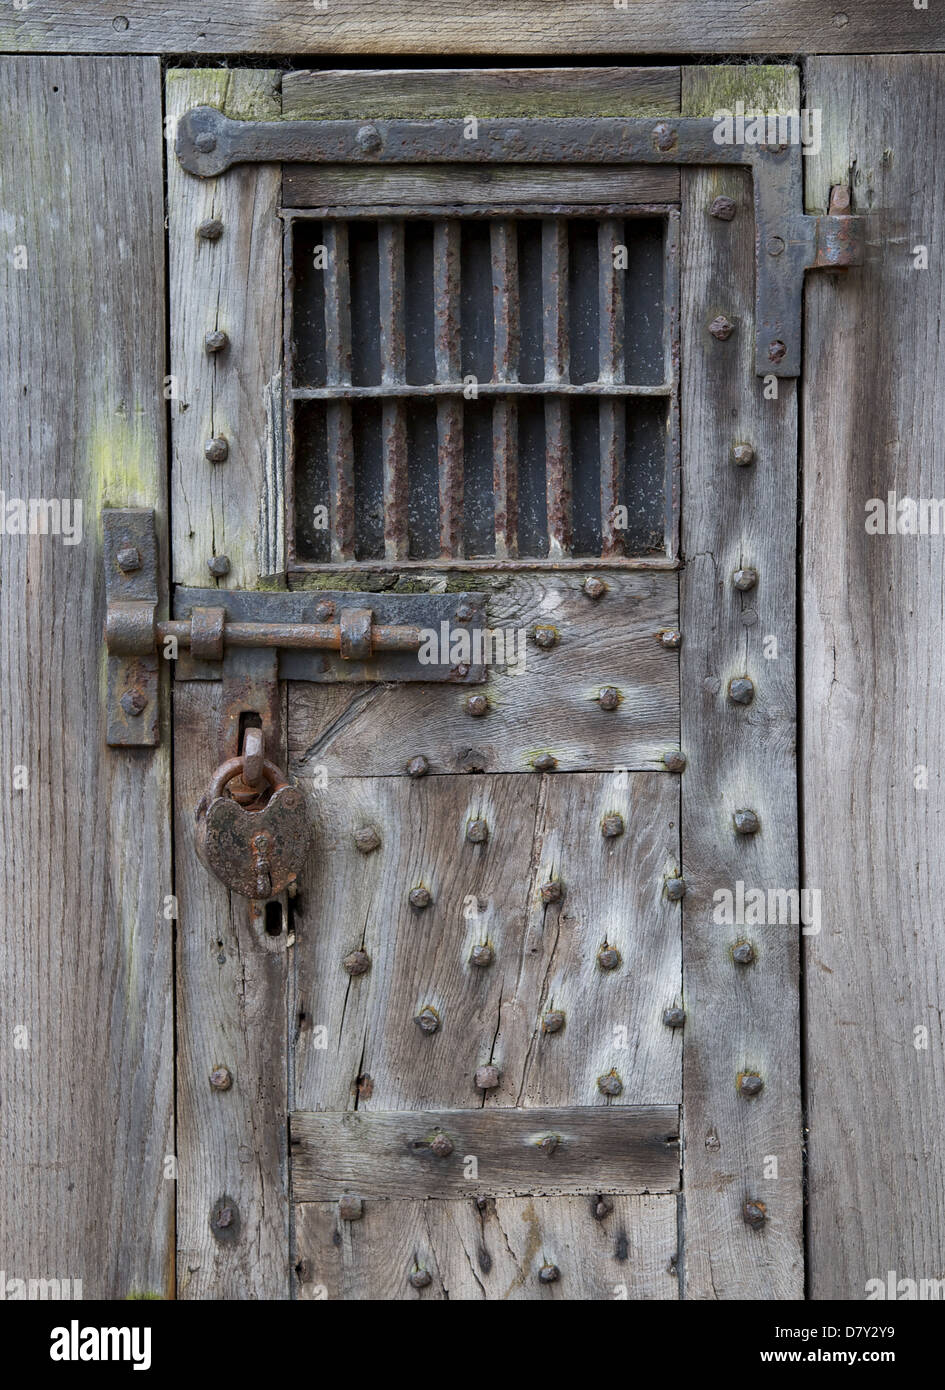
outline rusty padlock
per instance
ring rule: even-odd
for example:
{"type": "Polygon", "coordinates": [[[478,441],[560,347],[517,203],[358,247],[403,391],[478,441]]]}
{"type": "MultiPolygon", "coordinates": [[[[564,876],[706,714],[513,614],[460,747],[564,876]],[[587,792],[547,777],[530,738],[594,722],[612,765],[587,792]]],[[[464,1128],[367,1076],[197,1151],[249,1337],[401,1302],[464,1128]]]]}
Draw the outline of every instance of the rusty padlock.
{"type": "Polygon", "coordinates": [[[196,808],[196,850],[202,862],[227,888],[253,900],[264,901],[284,891],[295,879],[304,862],[311,838],[312,822],[308,800],[302,788],[290,785],[276,765],[264,759],[259,770],[272,791],[265,804],[255,809],[241,804],[226,793],[228,784],[242,774],[246,780],[246,758],[242,755],[227,760],[216,770],[207,791],[196,808]]]}

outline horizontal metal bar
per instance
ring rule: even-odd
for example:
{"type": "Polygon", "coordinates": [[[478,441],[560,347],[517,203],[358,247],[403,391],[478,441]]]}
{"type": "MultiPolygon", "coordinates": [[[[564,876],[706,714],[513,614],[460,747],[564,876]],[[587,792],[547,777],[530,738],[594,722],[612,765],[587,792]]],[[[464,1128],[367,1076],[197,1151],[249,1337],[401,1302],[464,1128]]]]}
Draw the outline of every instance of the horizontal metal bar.
{"type": "Polygon", "coordinates": [[[668,397],[673,389],[670,383],[647,385],[601,382],[591,382],[579,385],[558,380],[534,383],[512,382],[479,382],[474,387],[461,383],[435,383],[427,385],[389,384],[373,386],[334,386],[311,388],[298,387],[291,391],[292,398],[299,400],[324,400],[385,399],[462,396],[470,398],[528,396],[558,396],[563,395],[617,397],[668,397]]]}
{"type": "MultiPolygon", "coordinates": [[[[467,558],[408,560],[397,562],[395,569],[427,572],[523,571],[576,570],[590,574],[600,569],[669,571],[682,568],[681,560],[661,552],[650,556],[604,557],[514,558],[467,558]]],[[[392,566],[382,559],[339,564],[310,562],[296,562],[291,567],[290,574],[304,581],[305,575],[330,573],[345,574],[354,572],[365,574],[389,572],[392,566]]]]}
{"type": "MultiPolygon", "coordinates": [[[[342,630],[340,624],[316,624],[261,622],[224,622],[222,636],[224,647],[257,648],[261,647],[294,650],[319,650],[342,651],[342,630]]],[[[423,639],[420,627],[371,625],[371,645],[374,652],[419,650],[423,639]]],[[[158,623],[156,629],[160,642],[171,636],[176,639],[180,647],[189,648],[191,644],[192,625],[190,620],[171,620],[158,623]]]]}

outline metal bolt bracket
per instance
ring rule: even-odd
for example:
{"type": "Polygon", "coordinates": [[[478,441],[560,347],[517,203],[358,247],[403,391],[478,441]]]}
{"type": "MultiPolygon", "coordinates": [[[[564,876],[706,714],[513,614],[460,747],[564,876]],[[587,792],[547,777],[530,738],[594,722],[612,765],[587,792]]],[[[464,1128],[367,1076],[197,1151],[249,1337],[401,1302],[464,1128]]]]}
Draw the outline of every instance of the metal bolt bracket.
{"type": "Polygon", "coordinates": [[[429,164],[642,164],[740,166],[752,171],[756,243],[755,374],[794,377],[800,375],[803,282],[807,270],[844,268],[864,262],[865,218],[834,211],[841,203],[833,195],[829,214],[818,216],[803,213],[803,155],[800,144],[772,146],[716,143],[717,125],[711,118],[676,117],[655,122],[647,118],[481,119],[477,141],[466,140],[463,119],[379,120],[367,125],[350,120],[266,121],[236,120],[209,106],[194,106],[177,123],[176,155],[184,170],[200,178],[218,177],[234,164],[249,162],[294,162],[366,165],[429,164]],[[772,255],[765,248],[784,242],[782,254],[772,255]]]}
{"type": "Polygon", "coordinates": [[[106,509],[103,513],[104,566],[105,565],[107,668],[106,741],[110,747],[155,746],[158,742],[158,699],[159,677],[157,638],[158,568],[153,511],[146,509],[106,509]]]}

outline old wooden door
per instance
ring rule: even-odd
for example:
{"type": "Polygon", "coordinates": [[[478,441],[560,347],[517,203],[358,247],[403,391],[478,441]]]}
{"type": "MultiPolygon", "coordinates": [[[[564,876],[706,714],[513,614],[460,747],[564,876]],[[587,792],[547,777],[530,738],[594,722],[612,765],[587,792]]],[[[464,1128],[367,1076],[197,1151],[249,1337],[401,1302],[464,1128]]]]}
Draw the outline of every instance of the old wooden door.
{"type": "Polygon", "coordinates": [[[166,105],[177,122],[196,106],[267,126],[259,150],[201,178],[228,136],[186,128],[184,158],[168,149],[172,575],[179,619],[210,585],[231,619],[248,615],[231,591],[266,591],[273,615],[291,594],[295,620],[336,622],[348,606],[432,630],[448,680],[376,661],[352,681],[337,661],[314,670],[283,658],[280,708],[237,710],[282,731],[269,754],[311,793],[316,836],[294,895],[254,908],[210,877],[194,855],[193,810],[219,758],[220,719],[234,712],[219,672],[178,662],[173,694],[178,908],[178,1290],[183,1297],[650,1299],[801,1296],[801,1133],[798,1098],[797,927],[725,914],[726,893],[797,889],[794,687],[795,393],[796,340],[770,342],[771,372],[759,374],[753,170],[701,162],[675,146],[672,122],[745,102],[776,111],[798,107],[794,69],[646,69],[524,74],[326,74],[170,70],[166,105]],[[650,118],[653,160],[554,152],[522,163],[523,123],[561,116],[650,118]],[[423,156],[441,126],[485,142],[499,119],[508,159],[423,156]],[[279,130],[303,119],[351,147],[312,161],[279,130]],[[383,162],[392,122],[418,122],[415,156],[383,162]]]}

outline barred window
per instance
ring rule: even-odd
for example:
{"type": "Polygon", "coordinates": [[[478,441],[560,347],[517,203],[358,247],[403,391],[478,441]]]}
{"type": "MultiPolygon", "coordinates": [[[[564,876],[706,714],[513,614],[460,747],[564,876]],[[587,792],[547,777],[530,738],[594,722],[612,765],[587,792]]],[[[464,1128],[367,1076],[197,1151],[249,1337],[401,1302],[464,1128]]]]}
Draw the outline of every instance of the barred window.
{"type": "Polygon", "coordinates": [[[607,208],[528,211],[513,217],[496,210],[449,216],[287,214],[287,422],[294,467],[294,567],[303,569],[335,563],[483,565],[672,557],[678,403],[675,353],[677,212],[673,208],[607,208]]]}

